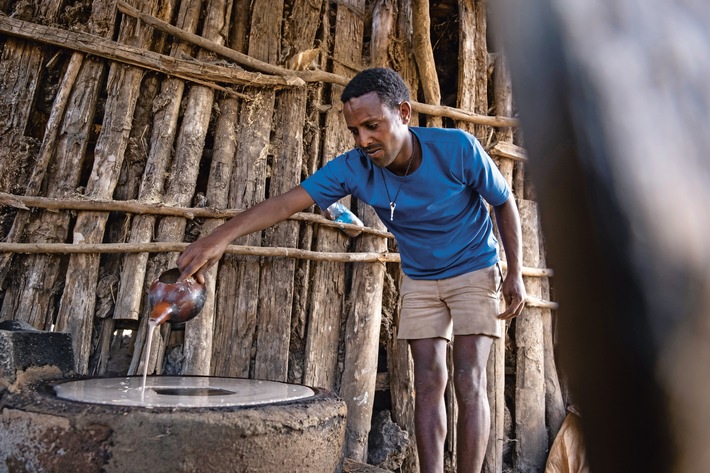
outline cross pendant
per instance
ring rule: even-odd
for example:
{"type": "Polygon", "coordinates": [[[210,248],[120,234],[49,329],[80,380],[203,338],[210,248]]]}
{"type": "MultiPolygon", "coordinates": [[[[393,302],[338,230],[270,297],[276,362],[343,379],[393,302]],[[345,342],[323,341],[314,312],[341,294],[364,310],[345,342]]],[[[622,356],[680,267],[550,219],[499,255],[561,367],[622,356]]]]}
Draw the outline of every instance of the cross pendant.
{"type": "Polygon", "coordinates": [[[390,202],[391,216],[390,220],[393,221],[394,213],[396,207],[396,203],[394,202],[390,202]]]}

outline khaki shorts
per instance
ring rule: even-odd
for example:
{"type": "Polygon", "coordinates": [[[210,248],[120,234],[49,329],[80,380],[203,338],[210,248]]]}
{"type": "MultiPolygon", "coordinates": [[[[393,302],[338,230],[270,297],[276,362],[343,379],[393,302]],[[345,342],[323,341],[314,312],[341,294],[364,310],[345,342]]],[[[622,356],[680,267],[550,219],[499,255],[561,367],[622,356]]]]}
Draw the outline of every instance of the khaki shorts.
{"type": "Polygon", "coordinates": [[[443,338],[451,342],[452,336],[480,334],[496,337],[501,337],[501,325],[498,318],[502,275],[499,263],[489,267],[454,277],[440,280],[414,280],[404,275],[400,288],[401,306],[401,315],[398,330],[398,339],[443,338]]]}

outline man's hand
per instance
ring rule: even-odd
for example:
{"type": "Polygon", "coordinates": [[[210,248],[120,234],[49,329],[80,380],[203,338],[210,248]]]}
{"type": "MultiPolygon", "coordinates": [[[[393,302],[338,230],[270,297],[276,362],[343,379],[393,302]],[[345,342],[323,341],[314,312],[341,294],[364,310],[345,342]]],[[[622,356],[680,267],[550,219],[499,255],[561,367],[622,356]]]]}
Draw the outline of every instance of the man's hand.
{"type": "Polygon", "coordinates": [[[295,213],[309,207],[315,203],[311,197],[303,187],[299,185],[284,194],[272,197],[257,204],[232,218],[212,231],[209,235],[201,238],[189,245],[177,260],[177,264],[181,272],[180,279],[186,279],[194,274],[199,283],[204,283],[204,272],[219,261],[230,242],[241,236],[262,230],[286,219],[295,213]]]}
{"type": "Polygon", "coordinates": [[[509,320],[521,314],[525,304],[526,293],[522,278],[522,242],[520,218],[513,194],[511,193],[507,200],[501,205],[494,207],[497,223],[504,246],[508,271],[502,286],[502,291],[507,307],[503,313],[498,315],[498,319],[509,320]]]}
{"type": "Polygon", "coordinates": [[[199,283],[204,284],[205,282],[204,272],[219,261],[229,243],[222,238],[215,231],[211,234],[199,239],[188,246],[178,259],[177,262],[178,267],[181,271],[180,280],[188,278],[194,274],[199,283]]]}
{"type": "Polygon", "coordinates": [[[525,307],[526,292],[521,275],[514,275],[508,272],[502,286],[502,293],[507,307],[505,311],[497,316],[502,320],[510,320],[520,315],[525,307]]]}

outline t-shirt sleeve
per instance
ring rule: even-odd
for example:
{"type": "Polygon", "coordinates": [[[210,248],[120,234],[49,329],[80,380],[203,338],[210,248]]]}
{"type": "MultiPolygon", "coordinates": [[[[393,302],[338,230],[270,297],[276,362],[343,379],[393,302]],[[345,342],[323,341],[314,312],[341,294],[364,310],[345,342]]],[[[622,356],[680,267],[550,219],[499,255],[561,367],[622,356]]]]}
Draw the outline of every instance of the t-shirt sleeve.
{"type": "Polygon", "coordinates": [[[346,155],[340,155],[329,162],[301,183],[302,186],[314,200],[321,210],[325,210],[332,204],[342,198],[350,194],[349,188],[347,182],[346,155]]]}
{"type": "Polygon", "coordinates": [[[468,140],[466,144],[466,152],[462,154],[463,161],[462,165],[465,182],[474,188],[490,205],[495,206],[501,205],[507,200],[510,195],[510,188],[496,165],[479,142],[473,135],[467,134],[468,140]]]}

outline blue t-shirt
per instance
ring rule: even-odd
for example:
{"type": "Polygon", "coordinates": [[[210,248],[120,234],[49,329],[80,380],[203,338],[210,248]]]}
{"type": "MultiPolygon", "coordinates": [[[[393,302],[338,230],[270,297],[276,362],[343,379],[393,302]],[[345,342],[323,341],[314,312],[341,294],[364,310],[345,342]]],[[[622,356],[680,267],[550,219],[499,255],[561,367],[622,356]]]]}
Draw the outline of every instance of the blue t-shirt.
{"type": "Polygon", "coordinates": [[[396,199],[394,219],[390,221],[390,201],[382,179],[386,180],[390,195],[393,199],[404,179],[383,168],[378,168],[358,149],[351,150],[333,159],[301,184],[320,208],[324,209],[346,195],[351,195],[372,206],[385,225],[395,236],[399,249],[404,273],[414,279],[444,279],[491,266],[498,261],[497,241],[493,235],[492,223],[483,199],[493,206],[501,205],[508,199],[510,191],[501,173],[473,135],[457,129],[425,128],[411,127],[411,131],[417,136],[423,154],[421,165],[407,176],[396,199]]]}

